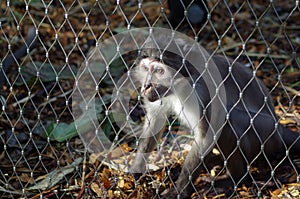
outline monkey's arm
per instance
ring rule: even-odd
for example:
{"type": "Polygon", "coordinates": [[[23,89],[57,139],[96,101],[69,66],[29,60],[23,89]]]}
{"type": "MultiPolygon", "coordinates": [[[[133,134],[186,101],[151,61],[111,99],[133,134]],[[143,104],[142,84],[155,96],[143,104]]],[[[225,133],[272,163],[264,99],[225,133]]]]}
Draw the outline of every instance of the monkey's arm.
{"type": "Polygon", "coordinates": [[[36,29],[35,27],[31,27],[28,31],[26,43],[17,50],[17,51],[10,55],[5,58],[2,63],[2,69],[0,69],[0,89],[5,79],[5,74],[10,66],[19,59],[25,55],[31,50],[34,48],[37,40],[36,39],[36,29]]]}
{"type": "Polygon", "coordinates": [[[146,165],[149,154],[157,145],[163,129],[165,125],[166,120],[166,116],[165,115],[158,112],[156,114],[153,112],[147,112],[143,128],[143,132],[141,136],[138,139],[139,142],[137,151],[136,156],[133,163],[130,167],[129,171],[134,175],[135,174],[140,174],[145,172],[146,170],[146,165]]]}

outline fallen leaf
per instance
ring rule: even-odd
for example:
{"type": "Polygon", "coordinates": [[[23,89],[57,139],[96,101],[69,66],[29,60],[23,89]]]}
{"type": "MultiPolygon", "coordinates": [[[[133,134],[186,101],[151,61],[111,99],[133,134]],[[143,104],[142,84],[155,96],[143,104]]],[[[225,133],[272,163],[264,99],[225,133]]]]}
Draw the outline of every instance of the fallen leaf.
{"type": "Polygon", "coordinates": [[[93,182],[90,186],[90,187],[97,195],[97,197],[102,198],[103,198],[103,194],[104,195],[101,189],[97,183],[93,182]]]}

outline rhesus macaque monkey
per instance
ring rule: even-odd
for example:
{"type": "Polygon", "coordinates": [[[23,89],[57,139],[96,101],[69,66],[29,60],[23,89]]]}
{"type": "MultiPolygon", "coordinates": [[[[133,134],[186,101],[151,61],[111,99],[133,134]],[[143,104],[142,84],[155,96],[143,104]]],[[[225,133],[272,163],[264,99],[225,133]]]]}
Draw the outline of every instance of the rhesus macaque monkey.
{"type": "MultiPolygon", "coordinates": [[[[252,71],[240,64],[223,56],[215,55],[211,58],[219,71],[226,94],[226,101],[219,113],[214,113],[211,101],[213,100],[209,94],[209,89],[199,71],[187,61],[183,62],[183,57],[163,49],[146,48],[140,52],[140,59],[134,69],[135,78],[142,84],[141,92],[146,113],[143,132],[139,140],[136,157],[128,170],[132,173],[142,173],[146,171],[147,153],[151,152],[157,145],[157,141],[162,134],[158,132],[165,123],[169,115],[173,114],[186,126],[193,130],[194,140],[191,149],[186,157],[180,174],[173,188],[162,194],[162,198],[188,198],[194,190],[192,184],[199,174],[199,170],[203,167],[207,153],[215,146],[221,152],[229,181],[236,187],[250,174],[249,169],[253,162],[259,157],[267,160],[278,153],[285,155],[286,151],[300,153],[299,135],[281,126],[278,122],[268,90],[252,71]],[[189,79],[192,90],[195,94],[199,103],[188,103],[186,88],[185,79],[189,79]],[[208,129],[215,124],[210,121],[224,121],[219,137],[215,137],[208,129]],[[179,88],[175,93],[173,87],[179,88]],[[200,115],[196,114],[198,107],[200,115]]],[[[189,50],[183,42],[178,42],[179,48],[189,50]]]]}

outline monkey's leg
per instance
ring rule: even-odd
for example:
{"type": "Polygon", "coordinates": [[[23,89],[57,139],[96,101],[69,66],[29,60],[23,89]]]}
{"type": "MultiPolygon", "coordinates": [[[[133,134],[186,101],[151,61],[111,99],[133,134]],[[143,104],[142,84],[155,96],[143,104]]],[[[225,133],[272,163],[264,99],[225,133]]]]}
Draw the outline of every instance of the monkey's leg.
{"type": "Polygon", "coordinates": [[[158,145],[159,139],[161,136],[162,130],[164,127],[167,118],[161,115],[156,115],[153,117],[149,117],[148,113],[146,116],[146,120],[144,124],[143,131],[142,135],[138,139],[138,147],[136,157],[135,157],[132,165],[130,166],[129,171],[133,176],[137,178],[138,177],[146,171],[146,166],[148,157],[150,152],[154,150],[154,148],[158,145]]]}
{"type": "Polygon", "coordinates": [[[226,169],[226,174],[220,176],[216,176],[213,181],[214,181],[214,185],[212,186],[218,187],[229,188],[238,187],[242,184],[241,183],[247,180],[248,180],[247,165],[243,155],[239,152],[235,151],[231,156],[226,158],[224,161],[224,169],[226,169]]]}
{"type": "MultiPolygon", "coordinates": [[[[177,198],[179,195],[179,198],[190,198],[190,195],[196,190],[193,183],[199,175],[199,171],[203,168],[203,163],[205,155],[211,150],[213,141],[212,142],[210,136],[200,139],[201,138],[197,139],[195,135],[195,140],[190,151],[187,156],[185,160],[180,174],[175,184],[174,188],[171,189],[163,192],[162,194],[162,198],[177,198]]],[[[198,137],[203,137],[199,135],[198,137]]]]}

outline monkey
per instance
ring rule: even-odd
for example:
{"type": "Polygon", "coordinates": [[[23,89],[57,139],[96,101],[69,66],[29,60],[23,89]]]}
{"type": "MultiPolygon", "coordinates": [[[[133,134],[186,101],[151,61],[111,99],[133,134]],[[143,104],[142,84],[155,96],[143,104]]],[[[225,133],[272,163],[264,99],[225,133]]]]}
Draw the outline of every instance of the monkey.
{"type": "Polygon", "coordinates": [[[35,48],[37,40],[36,29],[35,27],[31,27],[28,29],[27,38],[27,39],[24,45],[23,45],[17,50],[3,59],[2,64],[2,68],[0,71],[0,88],[1,88],[3,83],[5,80],[5,74],[11,65],[19,59],[28,53],[33,49],[35,48]]]}
{"type": "MultiPolygon", "coordinates": [[[[137,152],[133,161],[129,168],[129,172],[133,174],[136,179],[146,171],[147,153],[151,152],[157,146],[157,141],[162,135],[160,130],[170,115],[174,115],[186,126],[193,131],[194,138],[192,146],[184,161],[180,174],[173,188],[166,190],[161,194],[161,198],[189,198],[194,191],[193,184],[206,161],[207,154],[215,147],[221,152],[226,170],[227,181],[234,186],[238,186],[249,176],[251,164],[259,157],[266,160],[279,154],[288,155],[289,151],[300,155],[300,142],[298,133],[292,131],[279,124],[269,92],[265,85],[256,77],[255,73],[238,62],[221,55],[211,55],[211,60],[219,71],[226,94],[223,106],[215,113],[213,105],[212,98],[209,94],[209,85],[206,85],[205,80],[190,62],[184,60],[183,56],[167,50],[146,45],[140,52],[136,66],[133,68],[134,76],[141,84],[140,96],[142,96],[146,112],[142,135],[138,139],[137,152]],[[211,121],[224,121],[218,137],[208,130],[215,124],[211,121]],[[196,97],[190,100],[187,96],[191,90],[196,97]],[[198,103],[194,103],[195,98],[198,103]]],[[[189,49],[184,42],[177,42],[178,48],[182,50],[189,49]]],[[[155,42],[160,43],[159,39],[155,42]]]]}

